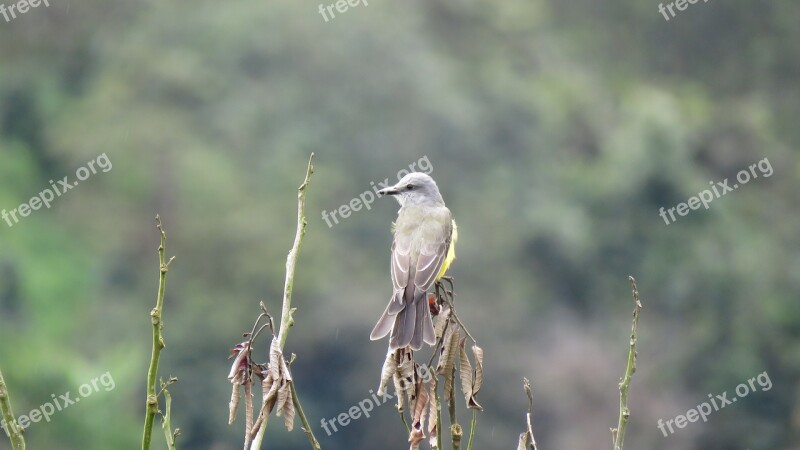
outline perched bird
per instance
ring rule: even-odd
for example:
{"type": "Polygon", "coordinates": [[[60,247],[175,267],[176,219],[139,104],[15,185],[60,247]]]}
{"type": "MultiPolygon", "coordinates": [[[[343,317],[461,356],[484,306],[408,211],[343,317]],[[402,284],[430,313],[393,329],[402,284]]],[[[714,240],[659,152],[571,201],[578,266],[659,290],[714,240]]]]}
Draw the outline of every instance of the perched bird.
{"type": "Polygon", "coordinates": [[[370,336],[371,340],[381,339],[391,332],[390,350],[409,346],[412,350],[421,350],[423,342],[433,346],[436,341],[429,305],[426,296],[433,284],[445,274],[455,257],[454,247],[457,239],[457,228],[450,211],[445,205],[435,181],[427,174],[415,172],[404,176],[396,185],[380,190],[379,195],[393,195],[400,203],[397,220],[393,226],[394,240],[391,249],[391,274],[393,290],[389,303],[370,336]]]}

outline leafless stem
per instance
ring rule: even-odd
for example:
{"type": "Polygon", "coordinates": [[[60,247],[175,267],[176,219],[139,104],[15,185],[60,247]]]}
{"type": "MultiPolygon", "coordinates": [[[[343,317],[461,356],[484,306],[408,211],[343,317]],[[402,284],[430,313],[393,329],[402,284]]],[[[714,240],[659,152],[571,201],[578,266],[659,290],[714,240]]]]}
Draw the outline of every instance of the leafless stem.
{"type": "Polygon", "coordinates": [[[12,409],[11,403],[6,384],[0,371],[0,409],[2,412],[2,417],[7,429],[11,445],[13,450],[25,450],[26,446],[23,434],[23,429],[18,425],[12,409]]]}
{"type": "MultiPolygon", "coordinates": [[[[295,310],[292,306],[292,296],[295,270],[297,259],[302,243],[307,223],[304,213],[306,190],[313,172],[313,162],[314,154],[312,153],[309,159],[305,179],[298,189],[297,206],[297,228],[293,246],[287,257],[286,266],[286,273],[279,333],[277,337],[279,348],[283,351],[290,327],[294,324],[293,314],[295,310]]],[[[269,416],[265,416],[264,420],[251,444],[250,450],[259,450],[262,444],[269,416]]],[[[304,421],[304,430],[308,436],[313,448],[319,450],[320,446],[313,434],[311,427],[304,421]]],[[[303,421],[304,415],[292,383],[291,388],[293,401],[303,421]]]]}
{"type": "Polygon", "coordinates": [[[297,413],[300,418],[302,424],[302,428],[306,435],[312,447],[316,450],[321,450],[321,446],[313,434],[312,429],[305,415],[297,394],[294,383],[293,381],[289,381],[293,400],[297,413]]]}
{"type": "Polygon", "coordinates": [[[528,398],[528,412],[526,416],[526,420],[527,430],[526,428],[527,439],[524,439],[530,447],[530,450],[538,450],[535,439],[532,426],[532,406],[533,402],[532,391],[530,383],[527,378],[523,378],[523,386],[525,391],[528,398]]]}
{"type": "Polygon", "coordinates": [[[174,260],[173,256],[169,261],[165,261],[165,254],[166,234],[161,223],[160,216],[156,215],[157,228],[160,234],[160,244],[158,248],[159,266],[159,282],[156,307],[150,312],[152,327],[152,350],[147,382],[146,415],[142,443],[142,450],[149,450],[152,436],[152,430],[155,416],[158,412],[158,396],[156,392],[158,368],[161,350],[165,347],[163,335],[163,327],[162,316],[166,283],[166,277],[170,263],[174,260]]]}
{"type": "Polygon", "coordinates": [[[620,397],[618,427],[611,429],[613,442],[614,446],[614,450],[622,450],[625,433],[630,415],[630,411],[628,407],[628,396],[630,384],[632,376],[636,369],[636,359],[637,355],[636,348],[638,325],[638,321],[642,305],[639,298],[639,293],[635,278],[629,275],[629,281],[631,285],[634,305],[631,334],[629,344],[629,349],[626,370],[624,376],[619,383],[620,397]]]}

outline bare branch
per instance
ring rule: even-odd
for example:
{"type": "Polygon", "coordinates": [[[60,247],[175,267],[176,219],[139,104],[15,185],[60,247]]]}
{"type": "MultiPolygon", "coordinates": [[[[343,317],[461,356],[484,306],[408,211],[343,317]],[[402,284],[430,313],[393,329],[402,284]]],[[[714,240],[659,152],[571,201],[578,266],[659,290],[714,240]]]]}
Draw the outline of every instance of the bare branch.
{"type": "Polygon", "coordinates": [[[626,371],[619,384],[620,395],[619,418],[617,428],[611,428],[614,450],[622,450],[626,429],[630,415],[630,411],[628,407],[628,396],[630,384],[632,376],[636,369],[636,359],[637,355],[636,348],[638,325],[638,321],[642,305],[639,298],[639,293],[635,278],[629,275],[634,305],[632,325],[626,371]]]}

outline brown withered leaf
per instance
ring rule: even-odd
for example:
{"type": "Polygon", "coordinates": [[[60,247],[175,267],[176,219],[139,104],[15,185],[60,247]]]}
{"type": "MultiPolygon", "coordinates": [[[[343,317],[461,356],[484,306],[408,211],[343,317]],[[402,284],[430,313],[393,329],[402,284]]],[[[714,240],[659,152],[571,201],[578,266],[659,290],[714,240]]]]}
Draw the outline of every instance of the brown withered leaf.
{"type": "Polygon", "coordinates": [[[381,378],[378,392],[376,393],[380,396],[384,395],[389,381],[397,371],[397,360],[396,353],[401,350],[393,351],[389,349],[386,356],[381,372],[381,378]]]}
{"type": "Polygon", "coordinates": [[[262,405],[258,416],[251,431],[251,437],[253,437],[257,434],[265,419],[267,414],[271,411],[274,404],[274,399],[270,405],[267,400],[268,400],[269,394],[272,389],[273,383],[271,372],[266,372],[267,376],[262,381],[262,405]]]}
{"type": "Polygon", "coordinates": [[[428,427],[429,443],[431,449],[438,448],[437,431],[437,426],[438,406],[436,396],[436,392],[438,381],[435,376],[431,381],[428,395],[429,401],[428,427]]]}
{"type": "Polygon", "coordinates": [[[283,360],[282,351],[280,347],[279,343],[277,339],[273,339],[270,348],[270,360],[269,367],[273,380],[277,381],[282,378],[280,373],[282,368],[281,361],[283,360]]]}
{"type": "Polygon", "coordinates": [[[418,381],[416,388],[416,401],[412,424],[413,428],[422,430],[424,436],[424,422],[427,415],[429,404],[429,394],[424,382],[418,381]]]}
{"type": "Polygon", "coordinates": [[[445,375],[447,365],[455,356],[452,351],[453,349],[453,341],[458,339],[458,328],[454,320],[451,319],[447,321],[446,328],[444,332],[444,336],[437,366],[437,375],[445,375]]]}
{"type": "Polygon", "coordinates": [[[409,438],[410,446],[410,450],[419,450],[419,445],[424,439],[424,435],[421,430],[412,429],[409,438]]]}
{"type": "Polygon", "coordinates": [[[469,400],[472,395],[473,381],[473,371],[469,360],[465,350],[466,337],[459,342],[459,369],[462,388],[462,392],[465,396],[465,400],[469,403],[469,400]]]}
{"type": "Polygon", "coordinates": [[[483,350],[478,346],[473,344],[472,350],[475,360],[475,376],[473,386],[473,396],[477,395],[482,385],[484,376],[483,369],[483,363],[484,355],[483,350]]]}
{"type": "Polygon", "coordinates": [[[251,361],[250,357],[251,355],[251,349],[248,342],[246,341],[235,346],[231,351],[231,357],[235,357],[229,373],[228,378],[233,383],[237,373],[243,373],[243,376],[238,378],[241,385],[248,377],[246,376],[250,366],[251,361]]]}
{"type": "Polygon", "coordinates": [[[397,403],[396,407],[398,411],[402,413],[405,409],[406,396],[403,393],[404,390],[401,377],[400,377],[398,372],[393,373],[393,380],[395,391],[397,395],[397,403]]]}
{"type": "Polygon", "coordinates": [[[520,434],[517,450],[529,450],[530,446],[529,441],[529,437],[527,432],[520,434]]]}
{"type": "Polygon", "coordinates": [[[295,415],[295,407],[293,402],[289,402],[284,410],[284,423],[288,431],[293,431],[293,426],[295,415]]]}
{"type": "Polygon", "coordinates": [[[278,405],[277,416],[284,415],[284,422],[288,431],[292,431],[295,414],[295,409],[291,393],[291,381],[286,381],[284,385],[280,389],[278,395],[278,405]]]}
{"type": "Polygon", "coordinates": [[[253,428],[254,422],[254,418],[252,398],[253,398],[251,389],[252,385],[251,380],[245,383],[244,387],[246,419],[245,442],[245,448],[248,448],[251,441],[251,432],[253,428]]]}
{"type": "Polygon", "coordinates": [[[428,390],[423,382],[421,380],[415,385],[416,398],[416,402],[412,419],[412,427],[409,437],[409,441],[412,449],[419,449],[419,443],[424,440],[425,436],[424,431],[424,423],[429,408],[428,401],[429,397],[428,390]]]}
{"type": "Polygon", "coordinates": [[[241,394],[240,393],[240,381],[237,377],[241,377],[241,373],[238,373],[232,381],[232,390],[231,397],[229,405],[229,425],[232,425],[235,421],[236,415],[240,401],[241,394]]]}
{"type": "Polygon", "coordinates": [[[402,349],[399,351],[400,359],[397,370],[397,374],[400,380],[401,391],[397,391],[398,395],[404,393],[413,409],[413,403],[416,397],[415,388],[415,365],[413,360],[413,356],[410,350],[406,349],[402,349]]]}
{"type": "MultiPolygon", "coordinates": [[[[269,415],[272,411],[276,403],[278,391],[281,383],[280,380],[276,380],[272,379],[272,373],[270,373],[267,379],[271,381],[269,388],[265,397],[263,398],[262,409],[264,411],[265,415],[269,415]]],[[[262,387],[266,387],[263,384],[262,387]]]]}
{"type": "Polygon", "coordinates": [[[276,405],[277,411],[276,415],[280,417],[285,407],[286,403],[291,401],[291,392],[290,387],[288,382],[284,381],[281,386],[278,390],[277,399],[277,403],[276,405]]]}
{"type": "Polygon", "coordinates": [[[283,379],[287,380],[288,381],[292,381],[292,376],[289,367],[284,358],[281,357],[281,370],[283,379]]]}
{"type": "Polygon", "coordinates": [[[448,322],[451,315],[451,310],[449,306],[445,306],[440,313],[436,318],[434,326],[435,335],[437,340],[441,338],[445,330],[445,327],[448,322]]]}
{"type": "MultiPolygon", "coordinates": [[[[445,381],[444,388],[444,397],[445,401],[453,397],[454,379],[456,364],[455,359],[459,356],[458,348],[460,337],[460,333],[453,320],[448,328],[453,330],[450,336],[448,350],[442,353],[442,358],[445,358],[443,369],[441,373],[444,377],[445,381]]],[[[440,365],[442,361],[440,358],[440,365]]]]}
{"type": "MultiPolygon", "coordinates": [[[[268,372],[266,378],[262,382],[262,405],[268,402],[268,400],[273,387],[274,381],[273,377],[271,372],[268,372]]],[[[271,406],[270,409],[271,411],[271,406]]]]}
{"type": "Polygon", "coordinates": [[[482,411],[483,409],[477,402],[475,398],[474,383],[475,375],[470,364],[465,348],[466,338],[463,338],[459,344],[459,369],[462,387],[462,392],[464,395],[468,408],[476,409],[482,411]]]}

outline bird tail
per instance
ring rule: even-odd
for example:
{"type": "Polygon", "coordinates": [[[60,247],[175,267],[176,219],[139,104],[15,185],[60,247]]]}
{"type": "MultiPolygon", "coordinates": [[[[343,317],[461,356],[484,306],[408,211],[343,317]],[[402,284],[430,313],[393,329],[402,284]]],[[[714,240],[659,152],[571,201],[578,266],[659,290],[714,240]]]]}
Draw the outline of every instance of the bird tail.
{"type": "Polygon", "coordinates": [[[413,350],[421,350],[423,342],[433,346],[436,341],[431,315],[425,292],[416,293],[406,302],[402,302],[403,291],[395,294],[370,335],[371,340],[381,339],[391,332],[390,343],[390,351],[409,346],[413,350]]]}

